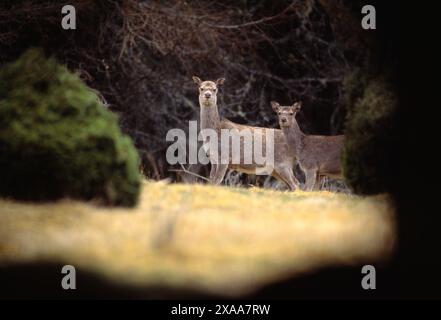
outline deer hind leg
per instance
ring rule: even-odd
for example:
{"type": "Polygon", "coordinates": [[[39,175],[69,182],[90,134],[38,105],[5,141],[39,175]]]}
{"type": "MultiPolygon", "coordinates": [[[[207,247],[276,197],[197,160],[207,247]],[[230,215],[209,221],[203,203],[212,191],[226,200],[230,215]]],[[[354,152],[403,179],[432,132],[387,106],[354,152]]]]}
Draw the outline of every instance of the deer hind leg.
{"type": "Polygon", "coordinates": [[[218,185],[221,183],[225,176],[226,172],[228,168],[228,164],[218,164],[217,163],[216,168],[213,179],[212,177],[211,179],[211,171],[210,174],[210,179],[213,184],[218,185]]]}
{"type": "Polygon", "coordinates": [[[293,172],[293,169],[288,167],[289,166],[277,168],[274,176],[288,185],[291,191],[295,191],[297,189],[295,188],[300,188],[300,184],[293,172]]]}
{"type": "Polygon", "coordinates": [[[315,169],[307,169],[309,170],[305,170],[305,190],[308,191],[312,191],[317,183],[317,170],[315,169]]]}

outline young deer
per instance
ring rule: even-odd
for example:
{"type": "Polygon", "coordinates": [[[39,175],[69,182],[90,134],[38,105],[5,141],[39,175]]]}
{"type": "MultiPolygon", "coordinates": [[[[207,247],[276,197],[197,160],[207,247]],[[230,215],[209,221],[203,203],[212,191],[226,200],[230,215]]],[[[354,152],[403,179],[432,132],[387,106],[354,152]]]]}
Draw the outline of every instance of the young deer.
{"type": "Polygon", "coordinates": [[[341,154],[344,142],[344,135],[330,136],[307,135],[302,132],[295,117],[297,113],[301,108],[301,103],[297,102],[290,106],[280,106],[279,103],[273,101],[271,104],[274,111],[278,114],[279,124],[287,140],[291,153],[294,152],[298,162],[306,177],[305,189],[310,191],[318,187],[320,176],[329,176],[335,178],[342,179],[342,174],[340,162],[341,160],[341,154]]]}
{"type": "MultiPolygon", "coordinates": [[[[206,129],[211,129],[216,131],[218,137],[222,137],[220,133],[222,129],[239,132],[239,136],[242,132],[250,132],[250,139],[253,150],[258,140],[262,147],[262,153],[266,154],[266,141],[268,139],[269,130],[273,130],[274,134],[273,144],[274,156],[274,164],[273,168],[265,173],[270,175],[287,184],[291,190],[295,190],[300,184],[294,175],[293,170],[295,163],[295,158],[294,154],[288,152],[288,147],[282,131],[278,129],[272,129],[248,126],[234,123],[226,119],[221,119],[219,115],[217,104],[217,99],[218,87],[224,83],[225,79],[221,78],[215,81],[203,81],[197,77],[193,77],[194,82],[198,85],[199,91],[200,115],[200,128],[202,132],[206,129]]],[[[214,153],[213,150],[209,150],[208,154],[211,164],[210,179],[213,184],[221,184],[228,168],[229,169],[250,174],[256,174],[267,166],[265,164],[257,163],[255,158],[252,157],[251,161],[246,161],[245,152],[245,139],[240,138],[240,154],[233,154],[232,148],[229,148],[229,153],[225,161],[219,161],[220,147],[218,147],[218,152],[214,153]],[[232,161],[235,156],[239,156],[239,161],[232,161]]],[[[205,136],[203,141],[206,142],[205,136]]]]}

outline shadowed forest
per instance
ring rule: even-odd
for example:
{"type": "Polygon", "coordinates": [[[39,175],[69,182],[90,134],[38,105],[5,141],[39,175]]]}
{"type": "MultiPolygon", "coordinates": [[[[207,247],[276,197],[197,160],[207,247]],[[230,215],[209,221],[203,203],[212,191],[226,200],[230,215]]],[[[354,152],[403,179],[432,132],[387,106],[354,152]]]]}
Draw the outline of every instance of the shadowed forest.
{"type": "MultiPolygon", "coordinates": [[[[81,77],[84,82],[97,92],[105,106],[118,115],[121,128],[132,138],[141,155],[143,174],[155,180],[169,177],[175,181],[195,180],[194,176],[175,171],[166,163],[165,152],[170,143],[164,139],[169,128],[180,128],[188,131],[188,120],[197,120],[199,113],[195,87],[191,79],[194,74],[207,79],[223,77],[227,79],[220,95],[221,115],[238,123],[277,128],[277,119],[268,101],[277,99],[286,104],[301,100],[305,106],[297,118],[305,133],[330,135],[343,133],[348,110],[362,92],[357,92],[357,87],[395,67],[396,61],[388,48],[379,47],[376,35],[360,28],[362,2],[346,1],[185,1],[81,1],[71,2],[76,8],[79,29],[74,32],[60,31],[60,1],[11,1],[9,5],[3,5],[0,61],[5,63],[15,59],[30,46],[43,47],[47,55],[53,55],[81,77]]],[[[243,175],[226,180],[233,185],[265,183],[243,175]]],[[[207,176],[207,165],[188,168],[192,173],[207,176]]]]}

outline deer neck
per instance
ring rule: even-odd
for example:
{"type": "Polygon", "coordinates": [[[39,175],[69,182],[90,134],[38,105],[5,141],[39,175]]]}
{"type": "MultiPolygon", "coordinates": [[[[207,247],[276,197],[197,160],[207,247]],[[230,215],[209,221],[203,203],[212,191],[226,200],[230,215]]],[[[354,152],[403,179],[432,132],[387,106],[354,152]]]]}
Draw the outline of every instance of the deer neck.
{"type": "Polygon", "coordinates": [[[218,110],[217,104],[203,105],[202,103],[200,107],[201,130],[204,129],[216,129],[220,127],[220,118],[218,110]]]}
{"type": "Polygon", "coordinates": [[[293,123],[289,127],[285,127],[282,129],[285,136],[290,150],[296,152],[296,154],[299,154],[303,148],[305,134],[302,132],[296,120],[294,119],[293,123]]]}

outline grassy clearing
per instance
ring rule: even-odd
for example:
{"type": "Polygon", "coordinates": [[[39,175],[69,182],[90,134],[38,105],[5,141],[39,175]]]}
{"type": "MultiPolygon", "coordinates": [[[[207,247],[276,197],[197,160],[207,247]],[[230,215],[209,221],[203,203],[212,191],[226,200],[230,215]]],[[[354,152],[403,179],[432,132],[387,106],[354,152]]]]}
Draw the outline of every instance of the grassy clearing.
{"type": "Polygon", "coordinates": [[[0,199],[0,264],[46,261],[60,261],[98,273],[110,281],[137,286],[160,286],[168,288],[192,288],[225,295],[238,295],[249,292],[269,282],[329,265],[348,265],[379,261],[389,257],[395,242],[395,228],[393,212],[386,196],[362,197],[324,192],[307,193],[299,191],[294,193],[257,189],[239,189],[201,185],[169,185],[159,182],[145,182],[139,206],[134,209],[110,209],[97,207],[91,204],[65,200],[50,204],[27,204],[0,199]]]}

